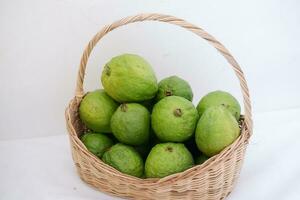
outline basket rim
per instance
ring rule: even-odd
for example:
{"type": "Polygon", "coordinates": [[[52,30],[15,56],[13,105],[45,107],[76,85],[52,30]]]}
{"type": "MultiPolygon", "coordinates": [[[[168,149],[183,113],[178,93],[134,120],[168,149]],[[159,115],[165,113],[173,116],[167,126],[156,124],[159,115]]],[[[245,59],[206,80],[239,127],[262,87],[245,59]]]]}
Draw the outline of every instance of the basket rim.
{"type": "Polygon", "coordinates": [[[77,135],[76,130],[75,130],[71,121],[71,108],[74,103],[78,107],[80,102],[75,96],[70,102],[65,110],[65,118],[67,125],[68,132],[69,138],[75,145],[76,143],[77,148],[87,156],[94,161],[91,163],[101,166],[101,168],[106,170],[111,173],[112,171],[115,176],[120,178],[133,181],[137,181],[144,185],[164,184],[164,183],[169,184],[170,179],[173,182],[183,178],[184,177],[196,176],[198,173],[202,173],[208,170],[221,163],[226,159],[230,157],[233,152],[241,145],[247,145],[249,140],[247,132],[249,131],[247,125],[243,118],[243,121],[239,137],[230,145],[224,149],[218,154],[210,158],[200,165],[196,165],[182,172],[177,173],[161,178],[148,178],[144,179],[125,174],[106,164],[99,158],[90,152],[88,150],[82,142],[77,135]]]}

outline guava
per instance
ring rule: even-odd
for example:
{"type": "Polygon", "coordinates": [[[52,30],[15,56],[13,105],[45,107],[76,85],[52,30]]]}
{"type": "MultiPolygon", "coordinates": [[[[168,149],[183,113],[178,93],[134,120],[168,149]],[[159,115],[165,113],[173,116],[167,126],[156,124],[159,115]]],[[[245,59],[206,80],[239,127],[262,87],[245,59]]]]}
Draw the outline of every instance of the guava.
{"type": "Polygon", "coordinates": [[[201,99],[197,106],[197,109],[199,113],[200,117],[202,117],[201,116],[207,108],[214,106],[222,105],[226,107],[232,114],[237,120],[239,120],[241,111],[241,108],[239,103],[236,98],[231,95],[230,93],[218,90],[218,91],[211,92],[209,93],[201,99]]]}
{"type": "Polygon", "coordinates": [[[145,143],[149,141],[150,121],[150,114],[148,110],[143,106],[137,103],[122,103],[112,116],[111,121],[111,126],[113,134],[119,141],[125,144],[134,145],[140,145],[145,143]]]}
{"type": "Polygon", "coordinates": [[[193,135],[199,116],[198,112],[192,103],[186,99],[182,97],[176,96],[170,96],[164,98],[157,103],[155,105],[152,112],[151,119],[152,127],[159,140],[165,142],[182,142],[187,140],[193,135]]]}
{"type": "Polygon", "coordinates": [[[110,123],[111,118],[118,106],[118,103],[114,101],[111,97],[106,94],[104,90],[100,89],[92,92],[87,93],[82,100],[79,107],[79,114],[80,118],[85,125],[90,129],[97,132],[105,133],[109,133],[111,132],[110,123]]]}
{"type": "Polygon", "coordinates": [[[147,178],[160,178],[176,173],[181,172],[193,166],[194,164],[193,156],[183,144],[179,143],[161,143],[153,147],[148,156],[145,163],[145,174],[147,178]]]}
{"type": "Polygon", "coordinates": [[[215,155],[222,151],[226,147],[235,141],[239,135],[240,131],[238,123],[232,114],[225,108],[227,107],[220,105],[222,106],[216,106],[208,108],[203,114],[198,123],[196,129],[195,133],[196,143],[200,151],[204,153],[205,155],[210,157],[215,155]]]}
{"type": "Polygon", "coordinates": [[[107,136],[100,133],[88,132],[89,133],[85,133],[81,138],[82,141],[88,150],[98,157],[101,158],[104,152],[113,145],[113,141],[107,136]]]}
{"type": "Polygon", "coordinates": [[[143,160],[139,153],[132,147],[124,144],[118,143],[113,146],[103,154],[102,159],[105,163],[126,174],[138,177],[142,177],[144,170],[144,165],[143,160]]]}
{"type": "Polygon", "coordinates": [[[170,96],[180,96],[190,101],[192,101],[193,97],[193,93],[191,87],[188,82],[182,79],[177,76],[171,76],[161,80],[158,84],[158,91],[156,97],[156,101],[158,101],[165,97],[170,96]]]}
{"type": "Polygon", "coordinates": [[[124,54],[119,56],[112,58],[104,67],[101,78],[102,83],[105,90],[112,98],[119,102],[138,102],[150,99],[154,97],[158,89],[157,80],[153,70],[150,64],[146,60],[141,57],[137,55],[131,54],[124,54]]]}
{"type": "Polygon", "coordinates": [[[197,156],[196,156],[195,160],[195,164],[198,165],[202,164],[208,159],[210,158],[204,155],[205,154],[201,154],[197,156]]]}

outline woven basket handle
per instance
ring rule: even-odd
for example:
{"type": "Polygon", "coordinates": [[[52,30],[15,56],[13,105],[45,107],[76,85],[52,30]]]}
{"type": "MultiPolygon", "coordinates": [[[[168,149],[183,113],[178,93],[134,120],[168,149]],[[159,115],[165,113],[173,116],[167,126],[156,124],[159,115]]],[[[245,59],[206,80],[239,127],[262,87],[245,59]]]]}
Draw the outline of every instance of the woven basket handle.
{"type": "Polygon", "coordinates": [[[248,87],[242,70],[239,65],[227,49],[218,41],[212,36],[208,33],[202,29],[196,26],[181,19],[172,16],[160,14],[151,13],[149,14],[139,14],[134,16],[130,16],[115,22],[102,28],[90,41],[84,51],[82,56],[78,73],[75,93],[76,99],[80,101],[84,94],[83,85],[84,78],[87,62],[92,50],[100,39],[105,35],[111,31],[121,26],[132,23],[136,22],[147,21],[157,21],[164,22],[180,26],[192,32],[206,40],[221,53],[230,64],[239,80],[242,92],[244,104],[245,116],[245,122],[248,128],[249,132],[249,136],[251,136],[252,132],[251,104],[250,100],[248,87]]]}

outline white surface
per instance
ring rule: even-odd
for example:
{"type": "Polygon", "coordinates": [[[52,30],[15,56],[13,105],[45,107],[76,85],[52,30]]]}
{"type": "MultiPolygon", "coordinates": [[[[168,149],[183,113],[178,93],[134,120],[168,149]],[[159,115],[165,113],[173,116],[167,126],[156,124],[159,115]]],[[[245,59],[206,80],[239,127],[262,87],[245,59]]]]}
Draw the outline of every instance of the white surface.
{"type": "MultiPolygon", "coordinates": [[[[77,175],[71,157],[68,139],[66,135],[9,141],[0,141],[0,199],[11,200],[87,200],[112,200],[117,198],[108,196],[91,188],[81,181],[77,175]]],[[[294,109],[294,110],[271,112],[266,113],[255,116],[255,125],[254,134],[249,145],[241,175],[236,187],[227,200],[251,200],[255,199],[274,200],[295,200],[300,199],[300,194],[299,190],[300,186],[300,158],[297,153],[300,152],[300,138],[299,134],[300,126],[300,109],[294,109]]]]}
{"type": "MultiPolygon", "coordinates": [[[[299,38],[300,32],[300,3],[296,0],[283,1],[277,0],[249,0],[205,1],[155,0],[151,1],[129,0],[28,0],[24,1],[16,0],[0,0],[0,78],[1,91],[0,106],[0,139],[12,139],[63,134],[65,130],[63,111],[66,105],[73,95],[78,64],[83,49],[92,36],[103,26],[126,16],[144,12],[155,12],[169,14],[180,17],[202,27],[222,42],[232,53],[240,63],[247,77],[252,97],[254,112],[262,112],[296,107],[300,106],[299,80],[300,68],[300,42],[299,38]]],[[[91,90],[100,87],[99,79],[102,66],[112,57],[121,53],[130,52],[141,54],[151,62],[159,78],[176,74],[188,80],[191,84],[195,94],[194,103],[198,102],[201,96],[212,90],[219,89],[228,90],[241,100],[240,92],[237,81],[225,60],[212,48],[208,44],[191,33],[174,26],[154,22],[132,25],[116,30],[103,39],[102,43],[98,45],[90,60],[87,70],[86,89],[91,90]]]]}

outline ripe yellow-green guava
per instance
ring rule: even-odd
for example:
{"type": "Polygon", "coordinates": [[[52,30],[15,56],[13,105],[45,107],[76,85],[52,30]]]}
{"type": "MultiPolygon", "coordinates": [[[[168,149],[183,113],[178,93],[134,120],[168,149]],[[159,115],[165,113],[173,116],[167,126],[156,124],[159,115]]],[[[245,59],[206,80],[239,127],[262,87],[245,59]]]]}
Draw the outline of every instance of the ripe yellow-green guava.
{"type": "Polygon", "coordinates": [[[196,143],[200,151],[204,153],[207,156],[213,156],[221,152],[224,148],[228,146],[235,141],[239,135],[240,131],[238,123],[232,114],[225,107],[221,105],[222,106],[216,106],[208,108],[203,114],[200,119],[197,125],[195,133],[196,143]]]}
{"type": "Polygon", "coordinates": [[[144,170],[144,165],[143,160],[140,154],[132,147],[124,144],[118,143],[113,146],[103,154],[102,159],[105,163],[126,174],[138,177],[142,177],[144,170]]]}
{"type": "Polygon", "coordinates": [[[111,97],[106,94],[104,90],[100,89],[92,92],[87,93],[82,100],[79,107],[79,114],[80,118],[85,125],[90,129],[97,132],[104,133],[109,133],[111,132],[110,123],[111,118],[118,106],[118,103],[114,101],[111,97]]]}
{"type": "Polygon", "coordinates": [[[102,83],[105,90],[112,98],[119,102],[139,102],[151,99],[155,96],[158,89],[157,80],[153,70],[149,63],[144,59],[138,55],[130,54],[125,54],[112,58],[104,67],[101,78],[102,83]]]}
{"type": "Polygon", "coordinates": [[[112,116],[111,121],[111,128],[114,136],[121,142],[125,144],[133,145],[137,146],[145,143],[149,141],[150,123],[150,114],[148,110],[143,106],[137,103],[122,103],[112,116]]]}
{"type": "Polygon", "coordinates": [[[88,132],[89,133],[85,133],[81,138],[81,139],[83,143],[87,148],[88,150],[98,157],[101,158],[104,152],[113,145],[113,141],[107,136],[100,133],[88,132]]]}
{"type": "Polygon", "coordinates": [[[158,91],[156,97],[156,101],[158,101],[165,97],[170,96],[180,96],[190,101],[192,101],[193,97],[193,93],[191,88],[188,82],[182,79],[177,76],[171,76],[161,80],[158,84],[158,91]]]}
{"type": "Polygon", "coordinates": [[[159,140],[163,142],[182,142],[188,140],[194,133],[195,128],[199,117],[199,115],[196,109],[192,103],[186,99],[182,97],[176,96],[170,96],[162,99],[154,106],[151,117],[151,121],[152,127],[159,140]]]}
{"type": "Polygon", "coordinates": [[[241,108],[239,103],[236,99],[236,98],[231,95],[230,93],[218,90],[218,91],[211,92],[209,93],[201,99],[197,106],[197,109],[199,113],[200,117],[202,117],[201,116],[207,108],[214,106],[222,105],[226,107],[237,120],[239,120],[241,111],[241,108]]]}
{"type": "Polygon", "coordinates": [[[183,144],[179,143],[161,143],[153,147],[148,156],[145,163],[145,174],[147,178],[160,178],[176,173],[181,172],[193,166],[194,164],[193,156],[183,144]]]}

